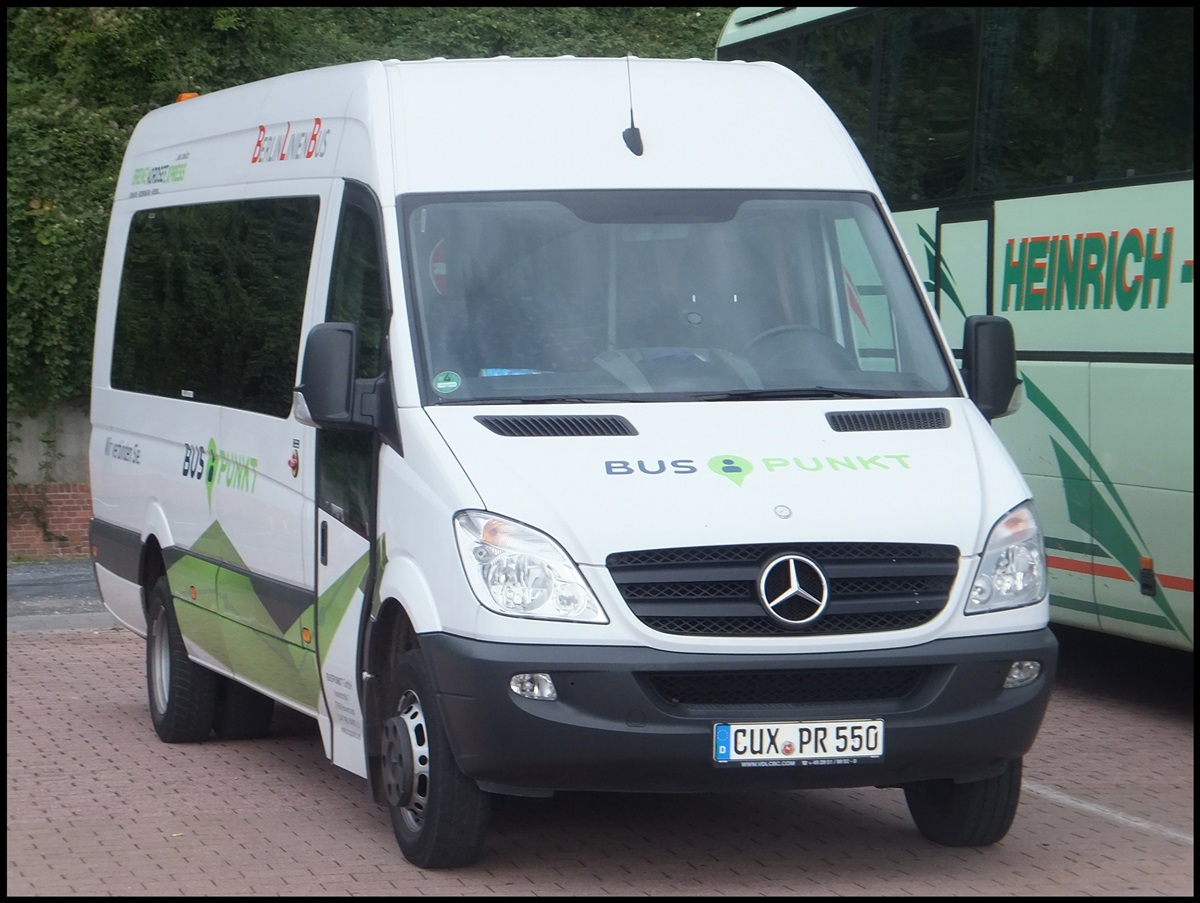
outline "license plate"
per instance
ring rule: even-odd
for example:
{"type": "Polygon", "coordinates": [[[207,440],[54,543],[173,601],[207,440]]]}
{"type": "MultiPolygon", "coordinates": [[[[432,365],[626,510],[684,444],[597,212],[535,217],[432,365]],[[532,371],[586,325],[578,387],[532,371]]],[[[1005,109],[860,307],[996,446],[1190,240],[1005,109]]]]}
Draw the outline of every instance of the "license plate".
{"type": "Polygon", "coordinates": [[[849,760],[882,757],[884,748],[884,722],[880,720],[849,720],[776,723],[729,723],[714,725],[714,760],[718,763],[738,764],[803,762],[809,764],[842,764],[849,760]]]}

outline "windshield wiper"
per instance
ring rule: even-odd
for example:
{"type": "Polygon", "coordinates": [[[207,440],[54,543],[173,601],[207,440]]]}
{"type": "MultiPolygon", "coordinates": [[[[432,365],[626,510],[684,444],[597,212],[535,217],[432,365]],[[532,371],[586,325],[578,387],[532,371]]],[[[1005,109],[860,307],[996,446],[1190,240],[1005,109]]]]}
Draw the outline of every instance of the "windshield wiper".
{"type": "Polygon", "coordinates": [[[726,392],[694,396],[699,400],[707,401],[745,399],[792,399],[851,398],[874,399],[902,397],[900,392],[879,390],[870,391],[814,386],[814,387],[758,389],[750,388],[730,390],[726,392]]]}
{"type": "Polygon", "coordinates": [[[679,402],[769,399],[820,399],[851,398],[874,399],[907,397],[903,393],[895,391],[869,391],[816,387],[759,389],[745,388],[716,393],[664,392],[598,395],[519,396],[439,398],[438,405],[517,405],[654,403],[679,402]]]}
{"type": "Polygon", "coordinates": [[[588,404],[642,402],[663,400],[659,397],[645,394],[615,394],[598,396],[578,395],[521,397],[504,396],[494,397],[469,397],[451,399],[443,398],[438,401],[442,405],[517,405],[540,404],[566,404],[575,403],[588,404]]]}

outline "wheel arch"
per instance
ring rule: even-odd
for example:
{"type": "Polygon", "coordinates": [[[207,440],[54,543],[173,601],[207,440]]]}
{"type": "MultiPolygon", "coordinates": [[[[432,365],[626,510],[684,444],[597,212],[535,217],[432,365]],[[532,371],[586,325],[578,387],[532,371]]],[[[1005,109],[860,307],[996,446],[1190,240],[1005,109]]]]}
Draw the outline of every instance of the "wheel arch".
{"type": "Polygon", "coordinates": [[[140,553],[138,572],[138,579],[141,589],[143,615],[147,615],[149,603],[150,594],[159,578],[166,575],[167,571],[165,557],[156,535],[151,533],[144,539],[140,553]]]}
{"type": "Polygon", "coordinates": [[[141,547],[139,556],[138,579],[141,589],[143,616],[147,613],[150,594],[159,577],[167,574],[167,565],[165,549],[170,548],[174,542],[169,520],[160,502],[155,499],[150,499],[144,512],[141,547]]]}
{"type": "Polygon", "coordinates": [[[387,691],[387,682],[394,670],[398,659],[403,653],[419,645],[416,632],[404,605],[393,595],[383,600],[374,616],[369,623],[364,648],[363,675],[364,740],[371,793],[376,802],[386,805],[381,772],[381,723],[382,701],[387,691]]]}

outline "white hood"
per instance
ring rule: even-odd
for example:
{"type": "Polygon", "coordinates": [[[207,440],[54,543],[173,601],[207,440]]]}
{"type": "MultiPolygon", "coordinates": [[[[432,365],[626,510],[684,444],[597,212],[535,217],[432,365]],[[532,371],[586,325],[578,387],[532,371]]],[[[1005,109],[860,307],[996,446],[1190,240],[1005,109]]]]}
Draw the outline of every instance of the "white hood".
{"type": "Polygon", "coordinates": [[[753,401],[632,405],[444,406],[427,408],[429,416],[459,460],[487,510],[521,521],[552,535],[579,564],[602,565],[608,554],[619,551],[701,545],[827,541],[899,541],[953,544],[965,555],[977,553],[994,519],[1027,497],[1027,488],[973,404],[962,397],[899,401],[753,401]],[[625,417],[637,435],[499,435],[475,418],[523,419],[625,417]],[[948,427],[835,432],[825,414],[930,409],[949,411],[948,427]]]}

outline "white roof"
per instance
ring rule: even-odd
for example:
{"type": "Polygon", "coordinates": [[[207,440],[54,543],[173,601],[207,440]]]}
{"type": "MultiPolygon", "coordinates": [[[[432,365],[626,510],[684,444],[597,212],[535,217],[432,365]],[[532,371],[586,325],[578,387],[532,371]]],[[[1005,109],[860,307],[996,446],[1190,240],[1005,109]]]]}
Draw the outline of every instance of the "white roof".
{"type": "Polygon", "coordinates": [[[136,131],[117,195],[124,198],[137,181],[134,170],[156,173],[156,193],[271,179],[347,177],[363,180],[384,196],[392,193],[560,188],[677,187],[874,188],[856,148],[827,107],[801,79],[777,64],[682,60],[499,57],[490,59],[363,62],[282,76],[192,99],[150,113],[136,131]],[[632,115],[644,143],[644,154],[636,157],[621,138],[630,121],[632,115]]]}

